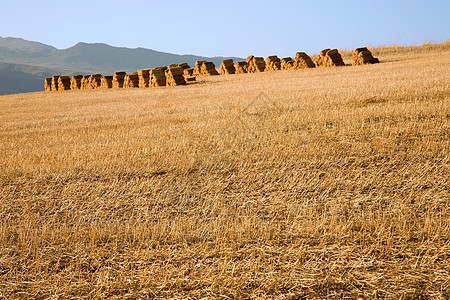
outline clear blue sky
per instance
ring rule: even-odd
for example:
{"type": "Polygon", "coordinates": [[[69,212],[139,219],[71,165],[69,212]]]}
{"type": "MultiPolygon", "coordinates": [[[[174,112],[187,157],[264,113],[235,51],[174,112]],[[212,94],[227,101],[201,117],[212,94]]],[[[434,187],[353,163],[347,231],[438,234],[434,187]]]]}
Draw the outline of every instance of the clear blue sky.
{"type": "Polygon", "coordinates": [[[313,54],[324,48],[350,48],[394,44],[419,44],[429,40],[439,42],[450,39],[450,0],[355,1],[351,0],[335,1],[322,0],[238,1],[179,0],[170,1],[112,0],[108,1],[84,0],[61,1],[35,0],[1,1],[0,8],[0,37],[19,37],[52,45],[58,48],[68,48],[80,41],[92,43],[99,42],[131,48],[140,47],[180,54],[193,54],[209,56],[236,56],[245,57],[251,54],[263,56],[274,54],[281,56],[293,56],[298,50],[313,54]]]}

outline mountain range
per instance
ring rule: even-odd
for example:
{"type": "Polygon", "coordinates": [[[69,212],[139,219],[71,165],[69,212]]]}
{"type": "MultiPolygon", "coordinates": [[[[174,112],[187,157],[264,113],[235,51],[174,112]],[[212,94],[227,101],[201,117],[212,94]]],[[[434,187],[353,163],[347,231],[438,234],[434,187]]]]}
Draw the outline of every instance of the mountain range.
{"type": "Polygon", "coordinates": [[[140,69],[156,67],[176,63],[187,62],[192,67],[198,59],[211,61],[218,67],[223,59],[231,58],[236,61],[244,59],[236,57],[205,57],[193,55],[181,55],[162,52],[150,49],[116,47],[101,43],[90,44],[81,42],[67,49],[58,49],[52,46],[37,42],[29,41],[19,38],[0,38],[0,95],[28,92],[42,91],[44,78],[56,74],[66,74],[64,75],[99,73],[106,75],[111,75],[117,71],[134,72],[140,69]]]}

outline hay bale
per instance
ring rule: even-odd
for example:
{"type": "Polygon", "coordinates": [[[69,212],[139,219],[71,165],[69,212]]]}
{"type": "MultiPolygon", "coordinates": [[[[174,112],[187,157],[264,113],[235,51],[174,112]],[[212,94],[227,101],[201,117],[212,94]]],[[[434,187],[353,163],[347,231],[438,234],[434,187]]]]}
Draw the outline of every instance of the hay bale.
{"type": "Polygon", "coordinates": [[[248,69],[248,65],[247,61],[237,61],[235,65],[235,74],[243,74],[247,73],[248,69]]]}
{"type": "Polygon", "coordinates": [[[235,68],[234,63],[232,59],[227,59],[223,60],[220,66],[220,73],[221,75],[230,74],[235,74],[235,68]]]}
{"type": "Polygon", "coordinates": [[[71,88],[70,89],[71,84],[71,80],[70,76],[59,76],[58,81],[58,91],[70,90],[71,88]]]}
{"type": "Polygon", "coordinates": [[[361,48],[358,48],[354,50],[352,64],[353,66],[357,65],[372,64],[379,63],[379,62],[378,58],[374,58],[371,52],[365,47],[361,48]]]}
{"type": "Polygon", "coordinates": [[[178,65],[181,67],[185,70],[186,69],[190,69],[191,68],[188,63],[185,62],[178,65]]]}
{"type": "Polygon", "coordinates": [[[150,69],[141,69],[143,70],[138,70],[139,83],[139,87],[143,88],[145,87],[149,87],[149,75],[150,69]]]}
{"type": "Polygon", "coordinates": [[[185,75],[185,81],[187,82],[191,82],[196,81],[196,77],[194,76],[188,76],[186,77],[185,75]]]}
{"type": "Polygon", "coordinates": [[[265,64],[265,71],[274,71],[281,70],[281,60],[275,55],[267,57],[265,64]]]}
{"type": "Polygon", "coordinates": [[[319,67],[330,67],[343,66],[345,65],[340,54],[339,53],[337,49],[331,49],[333,50],[327,49],[325,49],[321,51],[316,60],[316,66],[319,67]]]}
{"type": "Polygon", "coordinates": [[[126,88],[138,88],[139,86],[139,77],[137,72],[136,72],[129,74],[126,75],[125,74],[123,87],[126,88]]]}
{"type": "Polygon", "coordinates": [[[44,87],[46,92],[48,91],[52,91],[52,77],[47,77],[49,78],[45,78],[44,83],[44,87]]]}
{"type": "Polygon", "coordinates": [[[61,75],[56,75],[52,76],[52,78],[51,87],[52,91],[58,91],[58,89],[59,85],[58,80],[61,75]]]}
{"type": "Polygon", "coordinates": [[[113,78],[112,87],[115,88],[123,88],[125,76],[126,76],[126,72],[115,72],[114,76],[113,74],[113,78]]]}
{"type": "Polygon", "coordinates": [[[266,64],[263,57],[255,57],[252,55],[247,58],[248,65],[248,69],[247,72],[249,73],[264,72],[266,64]]]}
{"type": "Polygon", "coordinates": [[[83,75],[79,74],[80,75],[76,75],[72,76],[71,81],[71,86],[70,84],[71,90],[77,90],[81,89],[81,81],[83,77],[83,75]]]}
{"type": "Polygon", "coordinates": [[[315,65],[311,58],[304,52],[297,52],[295,57],[294,59],[293,68],[296,69],[315,68],[315,65]]]}
{"type": "Polygon", "coordinates": [[[102,75],[100,74],[94,74],[89,76],[88,89],[96,89],[101,87],[101,81],[102,75]]]}
{"type": "Polygon", "coordinates": [[[165,70],[162,70],[162,67],[158,67],[158,68],[151,69],[149,74],[150,78],[150,86],[153,87],[166,86],[166,81],[165,70]]]}
{"type": "Polygon", "coordinates": [[[171,86],[186,85],[186,82],[184,76],[183,77],[184,72],[183,68],[177,65],[169,65],[169,67],[165,72],[166,80],[166,85],[171,86]]]}
{"type": "MultiPolygon", "coordinates": [[[[217,71],[213,62],[204,61],[201,65],[200,71],[200,75],[195,75],[198,76],[208,76],[219,75],[219,73],[217,71]]],[[[195,74],[195,68],[194,70],[194,76],[195,74]]]]}
{"type": "Polygon", "coordinates": [[[281,70],[288,70],[293,69],[294,61],[291,57],[281,58],[281,70]]]}
{"type": "Polygon", "coordinates": [[[193,76],[194,74],[194,70],[193,68],[190,68],[182,70],[184,71],[184,76],[186,77],[193,76]]]}
{"type": "Polygon", "coordinates": [[[113,86],[113,76],[103,76],[101,79],[101,88],[106,89],[112,88],[113,86]]]}
{"type": "Polygon", "coordinates": [[[197,76],[201,76],[202,74],[202,70],[201,72],[202,66],[203,64],[207,62],[205,61],[196,61],[194,69],[194,75],[197,76]]]}

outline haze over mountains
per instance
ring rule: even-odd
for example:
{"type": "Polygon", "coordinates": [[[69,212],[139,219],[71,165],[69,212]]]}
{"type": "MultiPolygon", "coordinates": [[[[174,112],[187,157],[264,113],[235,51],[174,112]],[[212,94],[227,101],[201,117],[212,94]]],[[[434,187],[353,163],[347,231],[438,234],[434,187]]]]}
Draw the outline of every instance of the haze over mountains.
{"type": "MultiPolygon", "coordinates": [[[[225,57],[206,57],[191,55],[181,55],[162,52],[149,49],[139,48],[133,49],[121,47],[115,47],[100,43],[90,44],[81,42],[67,49],[58,49],[52,46],[37,42],[33,42],[18,38],[0,38],[0,94],[8,94],[39,91],[43,91],[43,78],[56,74],[72,75],[76,73],[85,74],[93,73],[112,74],[116,71],[133,72],[145,68],[149,68],[176,63],[188,62],[192,67],[197,60],[206,60],[214,62],[217,67],[225,57]]],[[[243,58],[230,57],[237,61],[243,58]]]]}

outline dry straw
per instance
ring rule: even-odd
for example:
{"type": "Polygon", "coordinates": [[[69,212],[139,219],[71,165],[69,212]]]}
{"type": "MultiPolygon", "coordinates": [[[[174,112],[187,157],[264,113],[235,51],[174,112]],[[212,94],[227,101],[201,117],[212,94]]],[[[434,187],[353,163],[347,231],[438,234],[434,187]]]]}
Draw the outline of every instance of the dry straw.
{"type": "Polygon", "coordinates": [[[81,82],[81,89],[88,89],[89,87],[89,79],[91,75],[86,75],[82,77],[81,82]]]}
{"type": "Polygon", "coordinates": [[[315,68],[315,65],[311,58],[304,52],[297,52],[294,60],[293,67],[295,69],[315,68]]]}
{"type": "Polygon", "coordinates": [[[150,69],[141,69],[143,70],[138,70],[139,83],[139,87],[143,88],[148,87],[149,87],[149,75],[150,69]]]}
{"type": "Polygon", "coordinates": [[[130,73],[132,74],[125,75],[123,88],[138,88],[139,86],[139,77],[137,72],[133,72],[135,73],[130,73]]]}
{"type": "Polygon", "coordinates": [[[328,67],[343,66],[345,65],[340,54],[339,53],[337,49],[331,49],[333,50],[327,49],[325,49],[321,51],[316,60],[316,66],[319,67],[328,67]]]}
{"type": "Polygon", "coordinates": [[[170,86],[187,85],[184,77],[183,74],[184,73],[183,68],[176,64],[169,65],[169,68],[165,71],[166,79],[166,83],[169,87],[170,86]]]}
{"type": "Polygon", "coordinates": [[[84,76],[80,74],[78,75],[74,75],[71,79],[71,90],[77,90],[81,89],[81,82],[83,77],[84,76]]]}
{"type": "Polygon", "coordinates": [[[165,70],[163,70],[168,68],[164,67],[159,67],[157,68],[151,69],[149,74],[150,78],[150,85],[151,87],[155,87],[166,86],[166,81],[165,70]]]}
{"type": "Polygon", "coordinates": [[[268,57],[267,58],[265,64],[265,71],[274,71],[281,70],[281,62],[279,58],[275,55],[273,55],[268,57]]]}
{"type": "Polygon", "coordinates": [[[45,77],[44,84],[45,91],[52,91],[52,79],[51,77],[47,77],[46,79],[45,77]]]}
{"type": "Polygon", "coordinates": [[[70,76],[65,76],[59,76],[58,81],[58,89],[59,91],[70,90],[71,88],[71,80],[70,76]]]}
{"type": "Polygon", "coordinates": [[[101,79],[101,88],[106,89],[112,88],[113,84],[113,76],[103,76],[101,79]]]}
{"type": "Polygon", "coordinates": [[[281,70],[288,70],[293,69],[294,61],[291,57],[281,58],[281,70]]]}
{"type": "Polygon", "coordinates": [[[352,63],[353,66],[357,65],[372,64],[379,63],[379,62],[378,58],[374,58],[371,52],[365,47],[361,48],[356,48],[353,54],[353,58],[352,63]]]}
{"type": "Polygon", "coordinates": [[[61,75],[56,75],[52,76],[52,78],[51,87],[52,91],[58,91],[58,80],[61,75]]]}
{"type": "Polygon", "coordinates": [[[126,76],[126,72],[115,72],[115,75],[114,73],[113,78],[112,87],[117,89],[118,88],[123,88],[125,76],[126,76]]]}
{"type": "Polygon", "coordinates": [[[247,72],[250,73],[264,72],[265,68],[265,64],[266,65],[263,57],[256,57],[252,55],[251,55],[247,58],[248,68],[247,72]]]}
{"type": "Polygon", "coordinates": [[[220,74],[222,75],[231,74],[235,74],[235,68],[234,64],[233,59],[227,59],[223,60],[220,66],[220,74]]]}
{"type": "Polygon", "coordinates": [[[248,63],[245,61],[237,61],[235,65],[235,74],[244,74],[248,72],[248,63]]]}
{"type": "Polygon", "coordinates": [[[101,81],[102,75],[100,74],[94,74],[89,77],[88,89],[96,89],[101,87],[101,81]]]}

